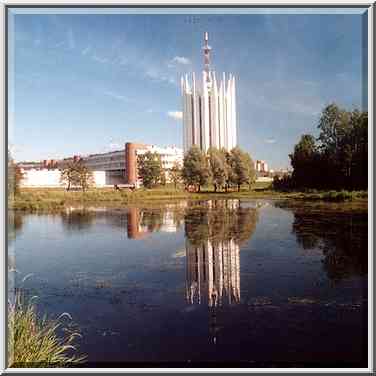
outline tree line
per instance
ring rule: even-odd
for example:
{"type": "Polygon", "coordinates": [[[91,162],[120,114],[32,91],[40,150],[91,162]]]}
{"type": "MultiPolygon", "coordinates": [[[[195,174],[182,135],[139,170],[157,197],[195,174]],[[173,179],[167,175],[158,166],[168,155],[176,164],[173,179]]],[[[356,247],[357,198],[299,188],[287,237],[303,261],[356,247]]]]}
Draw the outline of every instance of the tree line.
{"type": "Polygon", "coordinates": [[[233,240],[236,244],[240,246],[246,242],[254,233],[259,218],[258,214],[258,210],[254,208],[242,207],[237,200],[238,206],[233,206],[234,202],[214,200],[215,201],[205,202],[186,209],[184,217],[185,236],[194,247],[200,247],[206,244],[208,240],[212,242],[213,246],[217,247],[221,242],[233,240]]]}
{"type": "Polygon", "coordinates": [[[10,197],[18,195],[20,191],[21,182],[23,178],[23,174],[20,167],[16,164],[9,150],[8,151],[8,167],[7,182],[8,194],[10,197]]]}
{"type": "Polygon", "coordinates": [[[275,188],[297,189],[302,188],[325,189],[341,189],[354,190],[367,189],[368,172],[368,113],[357,110],[347,111],[342,109],[335,104],[330,104],[322,111],[318,125],[319,134],[317,138],[309,134],[302,135],[300,141],[295,145],[293,153],[289,155],[293,169],[292,177],[278,178],[274,181],[275,188]]]}
{"type": "MultiPolygon", "coordinates": [[[[178,183],[184,183],[186,188],[192,187],[199,192],[203,186],[209,184],[213,184],[215,192],[222,189],[228,190],[230,188],[235,186],[239,191],[242,184],[248,184],[250,186],[254,182],[256,174],[253,161],[249,154],[238,147],[234,148],[229,152],[224,149],[209,148],[206,154],[194,145],[190,149],[184,157],[182,168],[176,163],[167,173],[169,179],[176,187],[178,183]]],[[[167,179],[162,164],[160,156],[156,153],[146,152],[145,154],[138,156],[138,174],[146,188],[151,188],[159,184],[165,184],[167,179]]]]}
{"type": "MultiPolygon", "coordinates": [[[[202,151],[196,146],[193,146],[186,154],[183,161],[183,167],[176,163],[166,172],[162,164],[161,156],[155,153],[149,151],[144,154],[138,156],[138,175],[141,179],[145,188],[150,188],[160,185],[165,185],[168,178],[174,184],[176,188],[179,183],[184,183],[186,189],[193,189],[200,191],[203,186],[210,184],[214,185],[214,191],[227,190],[236,186],[239,192],[241,185],[248,184],[249,188],[255,180],[256,175],[253,160],[249,154],[238,147],[233,148],[230,152],[223,149],[210,148],[206,153],[202,151]]],[[[60,170],[60,183],[65,186],[68,191],[74,188],[79,188],[84,192],[94,184],[93,172],[89,169],[81,159],[66,161],[60,170]]],[[[9,155],[8,172],[8,188],[10,192],[18,193],[23,176],[21,170],[9,155]]]]}

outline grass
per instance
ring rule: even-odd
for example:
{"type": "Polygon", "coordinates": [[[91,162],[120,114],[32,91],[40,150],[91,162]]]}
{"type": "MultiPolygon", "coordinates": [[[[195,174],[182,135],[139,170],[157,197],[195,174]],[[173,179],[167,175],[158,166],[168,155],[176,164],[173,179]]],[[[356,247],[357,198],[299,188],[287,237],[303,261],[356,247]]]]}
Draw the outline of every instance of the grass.
{"type": "Polygon", "coordinates": [[[214,192],[212,187],[204,187],[200,193],[194,193],[188,192],[182,189],[176,189],[172,186],[159,187],[151,189],[146,189],[142,188],[133,192],[126,190],[117,191],[111,188],[99,189],[91,189],[84,193],[80,191],[66,191],[62,189],[43,188],[37,189],[24,189],[15,197],[9,201],[9,208],[19,210],[30,212],[59,212],[70,206],[79,205],[104,206],[122,206],[141,203],[145,203],[171,201],[177,201],[183,199],[197,200],[208,199],[290,199],[316,201],[341,202],[359,200],[367,201],[368,191],[318,191],[314,190],[285,192],[273,190],[270,183],[255,183],[250,191],[247,186],[241,188],[240,193],[235,190],[227,192],[214,192]]]}
{"type": "Polygon", "coordinates": [[[50,320],[45,317],[42,319],[38,319],[34,306],[30,301],[26,303],[24,298],[21,294],[17,293],[15,303],[9,306],[8,325],[8,345],[9,363],[10,367],[68,367],[75,366],[84,361],[85,357],[74,355],[76,349],[73,344],[75,340],[80,334],[76,331],[63,327],[61,320],[62,316],[70,316],[67,314],[62,314],[58,320],[50,320]]]}

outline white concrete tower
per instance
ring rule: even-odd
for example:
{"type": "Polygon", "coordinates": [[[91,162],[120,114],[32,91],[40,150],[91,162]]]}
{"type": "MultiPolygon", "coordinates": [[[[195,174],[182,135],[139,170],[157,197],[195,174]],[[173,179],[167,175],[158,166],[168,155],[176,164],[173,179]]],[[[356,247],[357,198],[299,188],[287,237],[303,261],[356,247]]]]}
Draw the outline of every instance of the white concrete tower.
{"type": "Polygon", "coordinates": [[[230,150],[237,145],[236,116],[235,85],[235,77],[230,74],[226,82],[225,72],[221,81],[217,83],[215,72],[210,69],[210,56],[211,48],[208,43],[208,33],[205,31],[203,48],[204,56],[204,69],[202,73],[202,82],[199,88],[193,72],[192,77],[192,85],[186,74],[181,81],[181,85],[183,104],[183,140],[184,152],[188,151],[192,145],[196,145],[202,150],[206,152],[210,147],[223,148],[230,150]]]}

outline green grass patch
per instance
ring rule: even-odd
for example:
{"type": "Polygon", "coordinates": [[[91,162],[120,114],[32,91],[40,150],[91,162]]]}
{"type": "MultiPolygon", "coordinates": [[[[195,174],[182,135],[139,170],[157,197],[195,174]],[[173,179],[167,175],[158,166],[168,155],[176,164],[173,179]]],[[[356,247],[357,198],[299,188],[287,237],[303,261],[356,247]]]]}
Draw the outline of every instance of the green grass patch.
{"type": "Polygon", "coordinates": [[[223,191],[214,192],[213,188],[209,186],[202,188],[201,192],[187,192],[181,187],[176,190],[173,186],[159,187],[151,189],[142,188],[135,191],[125,190],[114,190],[113,188],[97,189],[91,189],[84,193],[80,191],[70,191],[68,192],[63,189],[23,189],[20,194],[9,200],[9,208],[17,210],[32,212],[57,212],[65,210],[66,207],[77,205],[106,206],[115,206],[119,207],[137,203],[180,200],[184,199],[195,200],[218,199],[291,199],[313,201],[341,202],[359,200],[366,201],[368,196],[367,191],[317,191],[315,190],[282,192],[271,189],[270,184],[262,182],[253,186],[251,190],[247,186],[243,186],[239,193],[235,188],[227,192],[223,191]]]}

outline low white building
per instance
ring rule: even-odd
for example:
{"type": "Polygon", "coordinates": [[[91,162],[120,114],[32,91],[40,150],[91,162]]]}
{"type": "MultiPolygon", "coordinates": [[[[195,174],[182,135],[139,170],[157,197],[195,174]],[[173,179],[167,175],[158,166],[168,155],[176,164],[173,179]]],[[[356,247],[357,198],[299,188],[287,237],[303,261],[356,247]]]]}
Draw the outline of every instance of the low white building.
{"type": "Polygon", "coordinates": [[[133,143],[126,143],[124,149],[102,153],[86,155],[76,155],[72,157],[59,160],[52,160],[53,163],[42,163],[33,162],[20,164],[21,169],[24,164],[25,178],[22,185],[26,187],[56,187],[61,186],[60,181],[60,170],[64,168],[68,163],[75,161],[82,161],[87,168],[92,171],[94,176],[95,186],[99,187],[129,184],[139,185],[140,181],[138,175],[137,157],[148,152],[155,153],[160,156],[163,168],[166,173],[167,180],[169,180],[168,172],[176,163],[182,167],[183,161],[183,150],[174,146],[164,147],[160,147],[153,145],[149,145],[133,143]],[[39,168],[33,168],[34,165],[39,166],[39,168]]]}
{"type": "MultiPolygon", "coordinates": [[[[58,169],[30,169],[26,170],[22,169],[23,177],[21,181],[21,186],[27,188],[39,188],[43,187],[48,188],[55,188],[62,187],[65,185],[61,181],[61,171],[58,169]]],[[[96,187],[106,187],[106,175],[105,171],[93,171],[93,182],[96,187]]]]}
{"type": "Polygon", "coordinates": [[[172,168],[176,163],[182,168],[184,155],[183,154],[183,149],[177,148],[173,146],[167,147],[159,147],[152,145],[148,145],[143,149],[138,149],[136,152],[137,156],[142,155],[148,152],[155,153],[159,155],[161,159],[163,169],[168,170],[172,168]]]}
{"type": "Polygon", "coordinates": [[[52,170],[44,169],[21,169],[23,174],[23,178],[21,181],[21,187],[61,187],[60,178],[61,174],[60,170],[56,169],[52,170]]]}

